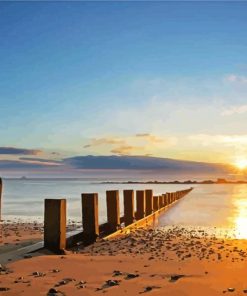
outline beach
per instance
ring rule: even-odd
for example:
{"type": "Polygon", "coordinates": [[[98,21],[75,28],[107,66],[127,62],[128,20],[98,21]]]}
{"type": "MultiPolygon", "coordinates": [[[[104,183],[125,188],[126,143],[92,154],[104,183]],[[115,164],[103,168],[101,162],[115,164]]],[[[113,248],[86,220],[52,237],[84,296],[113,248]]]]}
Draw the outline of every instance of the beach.
{"type": "Polygon", "coordinates": [[[224,293],[235,295],[241,295],[247,292],[246,280],[245,278],[247,249],[245,240],[224,238],[217,238],[213,235],[210,235],[203,230],[196,230],[179,227],[175,227],[167,229],[140,228],[109,240],[101,240],[92,245],[85,248],[79,245],[72,250],[66,252],[62,255],[49,255],[42,253],[35,253],[23,260],[7,264],[6,268],[2,266],[0,281],[1,295],[95,295],[105,293],[109,295],[138,295],[147,293],[151,295],[207,295],[220,295],[224,293]]]}
{"type": "MultiPolygon", "coordinates": [[[[1,223],[1,229],[0,258],[4,258],[0,263],[0,295],[47,295],[51,296],[60,295],[72,296],[81,295],[96,295],[104,293],[108,295],[139,295],[144,294],[185,296],[204,295],[220,295],[224,294],[241,295],[247,293],[247,287],[245,277],[247,252],[245,222],[246,211],[245,193],[246,185],[209,185],[211,187],[200,185],[164,213],[159,216],[156,226],[130,228],[108,238],[98,239],[93,245],[85,246],[80,242],[72,249],[65,250],[59,255],[53,254],[49,251],[43,249],[28,254],[22,253],[18,258],[11,255],[16,251],[36,242],[42,242],[43,236],[43,226],[42,219],[31,219],[27,221],[20,219],[6,221],[1,223]]],[[[82,226],[80,220],[73,217],[67,220],[67,231],[76,230],[82,226]]],[[[103,211],[101,218],[105,215],[103,211]]]]}
{"type": "Polygon", "coordinates": [[[43,239],[43,223],[34,222],[23,222],[18,220],[16,221],[8,221],[0,223],[0,254],[1,254],[32,244],[43,239]]]}

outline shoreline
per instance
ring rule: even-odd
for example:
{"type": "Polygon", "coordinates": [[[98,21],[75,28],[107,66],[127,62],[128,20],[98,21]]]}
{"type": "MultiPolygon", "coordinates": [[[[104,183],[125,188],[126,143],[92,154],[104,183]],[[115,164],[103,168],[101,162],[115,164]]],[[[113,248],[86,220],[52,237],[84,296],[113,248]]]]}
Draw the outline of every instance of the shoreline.
{"type": "Polygon", "coordinates": [[[48,295],[50,289],[59,292],[49,295],[64,295],[68,296],[87,295],[96,295],[104,293],[108,295],[139,295],[143,293],[150,293],[150,295],[171,295],[178,296],[185,295],[191,296],[199,294],[203,296],[214,295],[220,295],[224,293],[231,293],[235,295],[242,295],[247,288],[245,277],[247,250],[246,240],[238,239],[218,238],[202,230],[188,230],[183,227],[175,227],[168,229],[138,228],[127,234],[108,240],[103,239],[90,246],[84,248],[80,245],[62,255],[48,255],[44,253],[33,253],[31,258],[9,263],[6,267],[11,273],[1,271],[0,280],[0,287],[11,289],[1,295],[48,295]]]}

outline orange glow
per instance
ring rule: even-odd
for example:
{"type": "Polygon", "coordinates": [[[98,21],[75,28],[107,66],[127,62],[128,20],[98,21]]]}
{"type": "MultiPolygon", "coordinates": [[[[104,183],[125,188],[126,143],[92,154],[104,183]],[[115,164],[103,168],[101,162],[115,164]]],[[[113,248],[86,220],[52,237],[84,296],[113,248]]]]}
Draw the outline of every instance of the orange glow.
{"type": "Polygon", "coordinates": [[[243,170],[247,168],[247,159],[238,159],[237,161],[236,159],[235,165],[238,169],[243,170]]]}

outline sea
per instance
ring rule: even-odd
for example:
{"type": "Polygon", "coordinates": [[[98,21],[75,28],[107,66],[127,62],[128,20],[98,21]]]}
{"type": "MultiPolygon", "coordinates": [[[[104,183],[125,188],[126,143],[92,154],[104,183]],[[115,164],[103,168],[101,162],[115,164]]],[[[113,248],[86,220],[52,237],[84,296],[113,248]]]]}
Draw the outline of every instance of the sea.
{"type": "MultiPolygon", "coordinates": [[[[79,224],[82,218],[81,199],[81,193],[98,193],[99,197],[99,222],[102,223],[106,221],[106,190],[119,190],[121,215],[123,214],[123,190],[128,189],[139,190],[152,189],[155,195],[159,195],[165,193],[190,188],[192,185],[174,184],[106,184],[101,182],[104,180],[76,179],[3,179],[3,187],[2,218],[6,221],[18,220],[23,221],[43,221],[44,211],[44,198],[67,198],[67,216],[69,220],[78,222],[79,224]]],[[[183,227],[191,227],[217,231],[223,231],[237,238],[247,238],[247,184],[220,184],[206,185],[196,184],[191,192],[182,199],[172,208],[159,218],[159,226],[164,227],[176,226],[183,227]]]]}

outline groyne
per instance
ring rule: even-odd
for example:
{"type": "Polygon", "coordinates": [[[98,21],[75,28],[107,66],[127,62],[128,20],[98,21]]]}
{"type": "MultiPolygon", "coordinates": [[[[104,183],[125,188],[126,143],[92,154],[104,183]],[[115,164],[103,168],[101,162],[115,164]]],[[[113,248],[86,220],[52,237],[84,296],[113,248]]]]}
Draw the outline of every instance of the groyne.
{"type": "Polygon", "coordinates": [[[193,188],[156,195],[153,194],[153,190],[123,190],[124,215],[120,217],[120,205],[119,190],[106,191],[107,222],[103,224],[99,225],[98,193],[85,193],[81,194],[82,215],[82,224],[83,230],[67,238],[66,235],[66,226],[67,204],[66,199],[45,199],[44,230],[44,247],[54,252],[58,253],[65,249],[73,246],[80,242],[86,245],[93,243],[99,238],[109,238],[119,234],[124,231],[131,228],[150,224],[154,222],[160,214],[166,210],[190,192],[193,188]]]}

